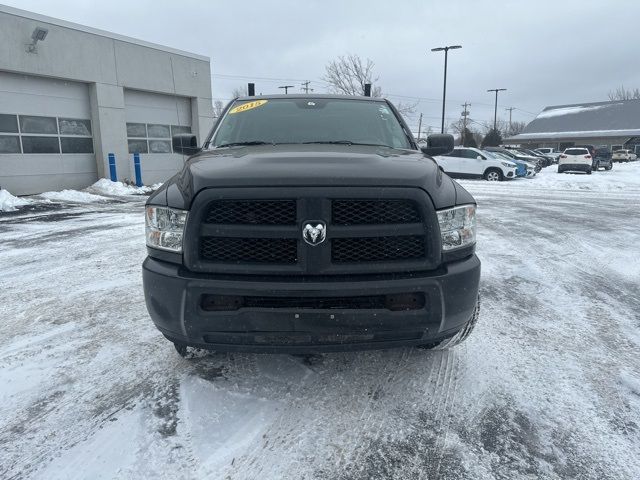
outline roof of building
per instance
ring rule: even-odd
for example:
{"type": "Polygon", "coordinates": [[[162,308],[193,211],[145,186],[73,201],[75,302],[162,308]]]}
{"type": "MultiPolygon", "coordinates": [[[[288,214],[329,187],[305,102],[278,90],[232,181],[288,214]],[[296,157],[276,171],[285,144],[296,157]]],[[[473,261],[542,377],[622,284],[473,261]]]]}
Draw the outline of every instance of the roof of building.
{"type": "Polygon", "coordinates": [[[99,36],[110,38],[124,42],[133,44],[192,58],[203,61],[210,62],[209,57],[165,46],[118,34],[51,17],[20,9],[4,5],[0,5],[0,13],[3,13],[32,20],[75,30],[99,36]]]}
{"type": "Polygon", "coordinates": [[[544,139],[571,138],[640,136],[640,100],[613,101],[552,106],[546,107],[536,118],[527,125],[521,134],[509,138],[510,141],[544,139]]]}

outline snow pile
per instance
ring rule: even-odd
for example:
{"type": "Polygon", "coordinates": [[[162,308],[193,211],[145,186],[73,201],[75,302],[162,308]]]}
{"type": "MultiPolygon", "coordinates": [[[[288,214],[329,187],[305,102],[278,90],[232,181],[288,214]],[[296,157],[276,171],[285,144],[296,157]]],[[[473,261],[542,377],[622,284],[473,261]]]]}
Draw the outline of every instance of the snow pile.
{"type": "Polygon", "coordinates": [[[18,209],[15,207],[20,207],[31,203],[27,200],[23,199],[13,196],[8,190],[0,189],[0,211],[4,211],[7,212],[11,211],[15,211],[18,209]]]}
{"type": "Polygon", "coordinates": [[[108,198],[101,196],[74,190],[63,190],[58,192],[56,191],[47,192],[40,194],[40,197],[49,200],[76,203],[86,203],[101,202],[109,200],[108,198]]]}
{"type": "Polygon", "coordinates": [[[163,184],[158,183],[151,186],[146,186],[138,187],[125,184],[121,182],[114,182],[103,177],[87,189],[98,193],[115,196],[130,195],[141,195],[148,194],[159,188],[163,184]]]}

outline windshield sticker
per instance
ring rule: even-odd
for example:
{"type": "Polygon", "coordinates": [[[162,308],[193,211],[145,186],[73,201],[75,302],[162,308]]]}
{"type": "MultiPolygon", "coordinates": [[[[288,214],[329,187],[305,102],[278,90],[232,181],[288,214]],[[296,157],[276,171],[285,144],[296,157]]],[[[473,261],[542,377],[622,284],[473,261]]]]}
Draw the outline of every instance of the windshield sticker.
{"type": "Polygon", "coordinates": [[[231,114],[239,113],[256,108],[262,106],[268,102],[268,100],[256,100],[258,101],[254,101],[247,103],[245,103],[236,107],[232,108],[229,112],[231,114]]]}
{"type": "Polygon", "coordinates": [[[382,106],[379,109],[379,111],[381,114],[388,115],[390,114],[390,112],[386,107],[382,106]]]}

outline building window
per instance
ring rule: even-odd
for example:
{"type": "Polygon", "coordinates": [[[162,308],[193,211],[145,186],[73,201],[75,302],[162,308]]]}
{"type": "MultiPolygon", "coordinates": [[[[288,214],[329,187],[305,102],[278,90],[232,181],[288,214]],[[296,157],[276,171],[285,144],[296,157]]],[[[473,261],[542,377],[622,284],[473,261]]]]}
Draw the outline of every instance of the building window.
{"type": "Polygon", "coordinates": [[[17,116],[15,115],[0,114],[0,132],[7,133],[19,133],[18,127],[17,116]]]}
{"type": "Polygon", "coordinates": [[[191,127],[187,126],[135,123],[127,123],[127,132],[129,153],[133,154],[137,153],[170,154],[174,151],[172,149],[171,136],[191,132],[191,127]]]}
{"type": "Polygon", "coordinates": [[[87,137],[91,137],[92,133],[91,128],[91,122],[88,120],[75,119],[63,118],[58,119],[60,134],[63,135],[74,135],[87,137]]]}
{"type": "Polygon", "coordinates": [[[60,153],[60,147],[58,137],[50,136],[22,136],[22,143],[23,153],[60,153]]]}
{"type": "Polygon", "coordinates": [[[170,138],[171,134],[170,133],[170,127],[167,125],[147,124],[148,136],[150,138],[170,138]]]}
{"type": "Polygon", "coordinates": [[[20,142],[18,136],[9,136],[0,134],[0,154],[4,153],[8,154],[13,153],[21,153],[20,142]]]}
{"type": "Polygon", "coordinates": [[[127,123],[127,137],[141,137],[146,138],[147,136],[146,125],[142,123],[127,123]]]}
{"type": "Polygon", "coordinates": [[[20,129],[21,133],[32,134],[46,134],[57,135],[58,133],[56,118],[54,117],[24,116],[20,115],[20,129]]]}
{"type": "Polygon", "coordinates": [[[128,139],[128,145],[129,153],[148,153],[148,147],[146,139],[128,139]]]}
{"type": "Polygon", "coordinates": [[[60,140],[62,153],[93,153],[93,139],[89,137],[61,137],[60,140]]]}
{"type": "Polygon", "coordinates": [[[86,119],[78,119],[25,115],[0,114],[0,154],[20,153],[29,154],[94,154],[91,121],[86,119]]]}

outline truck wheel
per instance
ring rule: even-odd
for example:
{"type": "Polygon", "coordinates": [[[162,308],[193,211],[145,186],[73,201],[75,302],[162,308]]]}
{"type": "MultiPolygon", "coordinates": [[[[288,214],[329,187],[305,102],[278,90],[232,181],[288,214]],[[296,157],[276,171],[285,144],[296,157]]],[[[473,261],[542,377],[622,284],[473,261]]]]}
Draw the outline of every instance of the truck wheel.
{"type": "Polygon", "coordinates": [[[187,345],[173,342],[174,346],[177,352],[180,356],[184,358],[188,358],[188,356],[187,345]]]}
{"type": "Polygon", "coordinates": [[[608,165],[610,166],[605,167],[605,170],[611,170],[612,168],[612,164],[608,165]]]}
{"type": "Polygon", "coordinates": [[[585,172],[589,175],[593,174],[592,173],[592,169],[590,168],[585,172]]]}
{"type": "Polygon", "coordinates": [[[501,171],[500,170],[491,168],[487,170],[484,174],[484,176],[485,180],[490,181],[502,181],[503,179],[503,175],[501,171]]]}
{"type": "Polygon", "coordinates": [[[439,350],[451,348],[463,342],[472,332],[477,322],[480,310],[480,297],[478,296],[477,302],[471,317],[465,326],[454,335],[446,339],[434,343],[419,345],[418,348],[439,350]]]}

